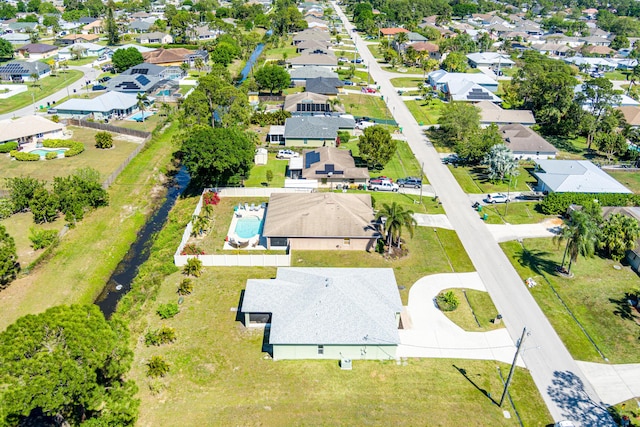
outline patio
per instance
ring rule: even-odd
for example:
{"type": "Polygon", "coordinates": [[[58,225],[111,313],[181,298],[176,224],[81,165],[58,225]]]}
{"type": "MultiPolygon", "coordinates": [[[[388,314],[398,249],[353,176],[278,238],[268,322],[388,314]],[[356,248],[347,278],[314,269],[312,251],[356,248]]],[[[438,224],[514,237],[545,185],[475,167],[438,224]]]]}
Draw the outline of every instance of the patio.
{"type": "Polygon", "coordinates": [[[267,208],[267,203],[255,204],[244,203],[240,203],[234,207],[234,214],[224,243],[223,250],[266,250],[266,239],[261,236],[262,228],[267,208]]]}

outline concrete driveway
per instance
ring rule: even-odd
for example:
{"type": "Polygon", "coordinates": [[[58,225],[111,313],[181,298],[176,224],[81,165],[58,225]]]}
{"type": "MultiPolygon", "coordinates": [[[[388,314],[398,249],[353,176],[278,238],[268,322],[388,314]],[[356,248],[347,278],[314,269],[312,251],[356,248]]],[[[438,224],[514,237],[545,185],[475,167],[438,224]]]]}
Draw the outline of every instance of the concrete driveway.
{"type": "MultiPolygon", "coordinates": [[[[603,401],[608,405],[614,405],[633,398],[640,396],[640,364],[626,364],[612,365],[597,363],[578,361],[578,365],[594,387],[603,401]]],[[[640,408],[640,403],[637,404],[640,408]]]]}
{"type": "MultiPolygon", "coordinates": [[[[409,328],[399,331],[401,343],[397,351],[397,357],[424,357],[496,360],[511,364],[516,350],[508,332],[505,328],[487,332],[467,332],[448,319],[435,304],[435,298],[441,290],[451,288],[465,288],[486,291],[478,273],[452,273],[430,275],[418,280],[412,287],[409,294],[409,302],[406,308],[410,321],[403,320],[403,326],[409,324],[409,328]]],[[[525,366],[519,357],[518,366],[525,366]]],[[[467,303],[462,300],[461,304],[467,303]]]]}
{"type": "Polygon", "coordinates": [[[553,218],[534,224],[521,224],[517,225],[509,224],[486,224],[487,228],[497,242],[502,242],[514,240],[518,240],[528,238],[542,238],[547,237],[552,238],[560,232],[563,222],[561,218],[553,218]]]}

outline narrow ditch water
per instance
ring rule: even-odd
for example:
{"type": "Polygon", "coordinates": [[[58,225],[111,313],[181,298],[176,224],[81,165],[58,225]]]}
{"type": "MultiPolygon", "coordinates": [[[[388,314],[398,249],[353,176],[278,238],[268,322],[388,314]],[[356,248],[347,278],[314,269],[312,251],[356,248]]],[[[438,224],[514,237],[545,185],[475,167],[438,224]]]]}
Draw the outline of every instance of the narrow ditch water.
{"type": "Polygon", "coordinates": [[[138,234],[134,242],[122,260],[118,265],[100,294],[94,302],[100,309],[106,318],[110,318],[115,311],[118,303],[123,296],[131,290],[131,284],[138,272],[139,267],[149,258],[150,249],[157,234],[165,224],[169,213],[177,199],[190,182],[190,176],[183,166],[173,178],[173,185],[168,189],[165,201],[155,210],[138,234]]]}

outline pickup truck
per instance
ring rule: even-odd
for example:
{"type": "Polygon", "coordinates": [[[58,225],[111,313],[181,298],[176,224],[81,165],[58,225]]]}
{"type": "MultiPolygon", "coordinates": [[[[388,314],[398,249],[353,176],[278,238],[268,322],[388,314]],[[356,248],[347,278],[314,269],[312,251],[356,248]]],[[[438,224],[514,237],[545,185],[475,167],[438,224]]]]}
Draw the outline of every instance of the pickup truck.
{"type": "Polygon", "coordinates": [[[389,181],[382,181],[384,182],[370,184],[369,188],[373,191],[387,191],[398,192],[399,186],[396,184],[389,181]]]}

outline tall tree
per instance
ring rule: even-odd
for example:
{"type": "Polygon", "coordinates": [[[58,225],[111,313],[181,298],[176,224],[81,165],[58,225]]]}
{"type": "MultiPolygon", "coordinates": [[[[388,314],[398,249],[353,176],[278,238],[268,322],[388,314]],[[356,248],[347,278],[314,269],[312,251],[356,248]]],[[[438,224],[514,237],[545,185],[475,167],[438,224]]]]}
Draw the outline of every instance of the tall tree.
{"type": "Polygon", "coordinates": [[[13,58],[14,52],[13,46],[12,46],[10,42],[4,39],[0,39],[0,58],[13,58]]]}
{"type": "Polygon", "coordinates": [[[385,127],[378,125],[365,128],[363,134],[359,138],[358,147],[362,158],[371,166],[384,166],[389,162],[396,151],[397,141],[391,138],[389,131],[385,127]]]}
{"type": "Polygon", "coordinates": [[[9,235],[4,225],[0,224],[0,289],[6,286],[14,278],[18,271],[19,266],[17,263],[17,254],[15,242],[12,236],[9,235]]]}
{"type": "Polygon", "coordinates": [[[502,145],[503,141],[497,125],[493,122],[489,127],[475,131],[475,133],[471,134],[467,140],[458,142],[454,146],[455,151],[460,159],[465,159],[465,163],[472,165],[475,165],[481,163],[492,147],[496,145],[502,145]]]}
{"type": "Polygon", "coordinates": [[[441,65],[442,69],[443,69],[449,72],[462,72],[466,71],[468,62],[466,57],[463,53],[459,52],[450,52],[447,56],[443,61],[441,65]]]}
{"type": "Polygon", "coordinates": [[[624,153],[629,149],[624,135],[615,131],[611,132],[602,132],[597,134],[595,140],[598,149],[606,154],[608,160],[612,161],[614,156],[620,153],[624,153]]]}
{"type": "Polygon", "coordinates": [[[112,46],[118,44],[120,40],[120,37],[116,21],[114,15],[114,4],[112,0],[110,0],[108,4],[107,16],[106,23],[106,28],[108,44],[112,46]]]}
{"type": "Polygon", "coordinates": [[[581,104],[585,105],[590,113],[590,117],[587,121],[587,148],[590,149],[596,132],[604,115],[608,112],[616,105],[620,103],[621,98],[613,88],[613,84],[608,78],[596,78],[587,80],[582,86],[582,91],[577,97],[577,101],[581,104]]]}
{"type": "Polygon", "coordinates": [[[484,158],[483,163],[488,166],[488,179],[495,181],[504,181],[505,178],[517,176],[519,174],[518,167],[518,161],[514,156],[510,149],[503,144],[499,144],[491,147],[488,154],[484,158]]]}
{"type": "Polygon", "coordinates": [[[563,227],[562,232],[553,239],[559,244],[566,243],[565,249],[560,268],[564,271],[565,261],[569,258],[567,274],[571,273],[572,264],[576,262],[579,255],[586,257],[590,257],[594,254],[597,241],[598,228],[593,220],[587,213],[578,210],[574,210],[571,214],[568,224],[563,227]]]}
{"type": "Polygon", "coordinates": [[[30,203],[30,209],[33,215],[34,223],[46,223],[54,221],[58,214],[59,202],[56,195],[44,188],[40,188],[36,190],[30,203]]]}
{"type": "Polygon", "coordinates": [[[640,225],[636,219],[622,214],[612,214],[609,218],[603,225],[600,232],[600,238],[598,244],[599,248],[603,250],[610,258],[616,261],[620,261],[625,255],[626,251],[635,249],[637,240],[640,236],[640,225]]]}
{"type": "Polygon", "coordinates": [[[376,214],[375,221],[381,221],[383,225],[382,227],[389,253],[390,253],[394,242],[399,249],[401,240],[402,229],[406,228],[410,235],[413,236],[414,227],[418,225],[416,221],[413,217],[413,211],[405,209],[403,206],[394,201],[392,204],[383,203],[382,208],[376,214]]]}
{"type": "Polygon", "coordinates": [[[290,86],[290,75],[284,68],[274,64],[267,64],[256,71],[254,76],[258,86],[262,89],[268,89],[272,95],[273,91],[280,92],[290,86]]]}
{"type": "Polygon", "coordinates": [[[137,390],[134,381],[124,379],[129,369],[133,356],[128,347],[129,338],[126,326],[116,321],[107,322],[96,305],[55,306],[40,314],[22,317],[0,334],[0,375],[3,379],[3,387],[0,391],[0,422],[4,425],[34,425],[39,414],[57,420],[59,424],[76,425],[90,421],[95,425],[133,425],[137,417],[138,402],[134,397],[137,390]]]}
{"type": "Polygon", "coordinates": [[[27,177],[6,178],[6,185],[9,190],[12,203],[16,212],[22,212],[28,210],[31,201],[37,189],[44,188],[45,183],[34,178],[27,177]]]}
{"type": "Polygon", "coordinates": [[[464,102],[449,102],[442,107],[442,112],[440,120],[440,131],[444,143],[452,147],[458,144],[466,144],[473,135],[477,133],[480,127],[480,110],[472,104],[464,102]]]}
{"type": "Polygon", "coordinates": [[[113,54],[112,58],[112,62],[114,66],[116,72],[121,73],[134,66],[140,64],[144,62],[142,55],[135,47],[130,47],[125,49],[121,48],[116,50],[113,54]]]}
{"type": "Polygon", "coordinates": [[[141,92],[136,95],[137,103],[136,103],[142,114],[142,122],[144,122],[145,118],[146,103],[148,102],[148,98],[146,94],[146,93],[141,92]]]}

